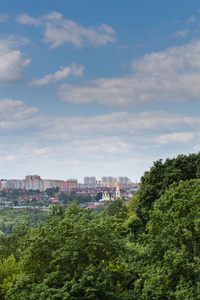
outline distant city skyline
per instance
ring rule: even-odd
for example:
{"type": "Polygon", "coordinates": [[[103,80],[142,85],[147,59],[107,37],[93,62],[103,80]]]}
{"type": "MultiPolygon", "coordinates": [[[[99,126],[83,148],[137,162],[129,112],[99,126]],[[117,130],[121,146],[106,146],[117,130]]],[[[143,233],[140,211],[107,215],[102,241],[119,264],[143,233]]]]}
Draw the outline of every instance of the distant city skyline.
{"type": "Polygon", "coordinates": [[[118,187],[127,187],[133,184],[128,177],[114,177],[108,176],[110,177],[103,176],[100,180],[96,180],[95,176],[88,177],[84,177],[84,183],[78,182],[77,178],[69,178],[65,180],[59,180],[54,178],[48,179],[44,179],[40,177],[42,176],[36,175],[26,175],[24,179],[12,178],[14,179],[8,179],[4,178],[0,179],[0,190],[8,189],[35,190],[45,191],[47,189],[56,188],[58,187],[60,191],[82,188],[92,188],[105,187],[109,188],[118,187]]]}
{"type": "Polygon", "coordinates": [[[180,154],[196,153],[200,151],[200,28],[200,2],[195,0],[185,1],[179,0],[173,1],[143,0],[139,1],[121,0],[98,1],[88,0],[31,1],[19,0],[11,0],[2,2],[0,17],[0,134],[1,138],[0,151],[0,163],[1,175],[6,178],[23,178],[28,174],[39,174],[43,178],[65,179],[71,177],[81,181],[87,173],[100,178],[104,176],[128,176],[132,182],[139,182],[145,171],[149,171],[154,161],[175,157],[180,154]]]}
{"type": "Polygon", "coordinates": [[[75,178],[69,177],[65,179],[58,179],[53,177],[51,178],[42,178],[40,175],[36,174],[30,174],[23,177],[25,178],[18,178],[20,177],[13,178],[15,177],[10,178],[0,177],[0,180],[5,180],[3,179],[12,180],[33,180],[31,179],[38,180],[58,180],[62,181],[73,180],[77,180],[77,182],[81,183],[85,183],[94,184],[99,181],[106,182],[117,182],[117,181],[121,182],[121,179],[123,183],[123,181],[132,182],[130,178],[126,176],[115,176],[117,177],[109,176],[102,176],[99,178],[98,178],[95,176],[84,176],[82,180],[78,180],[78,178],[75,178]],[[88,182],[85,181],[88,179],[88,182]]]}

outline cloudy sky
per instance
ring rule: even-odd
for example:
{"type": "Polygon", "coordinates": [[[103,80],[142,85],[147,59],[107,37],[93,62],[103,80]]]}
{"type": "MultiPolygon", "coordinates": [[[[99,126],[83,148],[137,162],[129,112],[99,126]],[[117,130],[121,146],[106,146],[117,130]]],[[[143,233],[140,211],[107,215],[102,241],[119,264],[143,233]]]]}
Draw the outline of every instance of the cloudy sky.
{"type": "Polygon", "coordinates": [[[173,158],[180,154],[196,153],[200,151],[200,3],[196,0],[159,0],[60,0],[56,1],[42,0],[29,1],[25,0],[7,0],[1,5],[0,18],[0,132],[1,136],[0,151],[0,178],[23,178],[28,174],[37,174],[46,179],[59,179],[76,178],[83,183],[83,176],[96,176],[97,180],[102,176],[128,176],[133,182],[139,181],[141,176],[152,166],[153,162],[159,159],[173,158]]]}

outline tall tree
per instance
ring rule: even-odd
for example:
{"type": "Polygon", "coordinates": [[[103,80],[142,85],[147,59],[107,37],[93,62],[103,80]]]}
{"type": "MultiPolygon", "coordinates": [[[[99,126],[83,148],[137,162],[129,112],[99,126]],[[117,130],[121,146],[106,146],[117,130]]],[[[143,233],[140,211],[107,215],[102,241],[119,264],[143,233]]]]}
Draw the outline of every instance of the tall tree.
{"type": "Polygon", "coordinates": [[[138,266],[140,266],[139,273],[139,278],[134,284],[134,294],[140,294],[142,299],[158,299],[162,300],[169,299],[175,299],[179,300],[184,299],[199,299],[200,289],[200,271],[199,267],[200,257],[200,188],[199,179],[195,179],[188,181],[180,181],[178,184],[174,183],[165,193],[160,199],[156,200],[154,207],[150,215],[150,220],[147,224],[147,229],[148,233],[140,237],[140,248],[138,244],[140,258],[138,266]]]}
{"type": "Polygon", "coordinates": [[[187,180],[197,178],[199,172],[199,168],[200,154],[191,154],[187,156],[185,155],[180,155],[175,158],[171,159],[167,159],[163,164],[162,160],[155,161],[149,172],[145,172],[144,176],[142,176],[141,181],[140,189],[138,193],[138,201],[136,207],[136,211],[137,215],[141,220],[144,228],[149,218],[149,213],[155,200],[159,198],[173,182],[178,182],[181,180],[187,180]]]}

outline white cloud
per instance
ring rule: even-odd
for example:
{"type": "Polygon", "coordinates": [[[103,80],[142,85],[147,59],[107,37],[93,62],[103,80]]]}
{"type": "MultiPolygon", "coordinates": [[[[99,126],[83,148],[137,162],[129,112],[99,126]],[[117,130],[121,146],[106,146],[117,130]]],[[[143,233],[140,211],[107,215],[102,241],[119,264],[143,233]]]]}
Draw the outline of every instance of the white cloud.
{"type": "MultiPolygon", "coordinates": [[[[159,144],[164,144],[166,140],[175,140],[188,141],[188,138],[191,138],[193,133],[199,130],[200,125],[200,121],[199,117],[189,116],[183,114],[163,112],[164,111],[150,112],[132,113],[122,112],[90,117],[76,117],[72,118],[54,117],[40,114],[37,108],[29,107],[23,102],[10,99],[0,100],[0,130],[10,132],[15,131],[15,136],[17,131],[26,131],[27,128],[33,127],[33,131],[46,141],[59,140],[63,142],[76,141],[77,138],[83,140],[93,139],[95,137],[108,139],[112,138],[118,148],[127,150],[132,142],[127,143],[127,139],[133,138],[135,143],[138,141],[142,142],[143,137],[156,140],[159,144]]],[[[110,146],[106,149],[111,149],[110,146]]]]}
{"type": "Polygon", "coordinates": [[[30,62],[30,60],[28,59],[23,59],[21,56],[21,52],[19,51],[9,51],[11,52],[4,55],[0,55],[0,81],[7,82],[5,83],[12,82],[19,82],[23,80],[23,71],[24,67],[28,66],[30,62]]]}
{"type": "Polygon", "coordinates": [[[197,22],[196,21],[196,19],[194,15],[192,15],[186,22],[186,24],[193,23],[197,22]]]}
{"type": "Polygon", "coordinates": [[[77,47],[81,47],[83,44],[88,43],[94,46],[106,45],[108,42],[112,42],[116,41],[115,32],[113,28],[106,24],[102,24],[97,27],[85,27],[76,23],[76,22],[67,19],[63,19],[61,14],[57,12],[51,12],[47,15],[45,15],[38,18],[33,18],[25,14],[19,15],[16,20],[22,24],[27,24],[36,26],[45,25],[44,37],[43,42],[51,44],[51,49],[61,45],[65,43],[71,43],[77,47]]]}
{"type": "Polygon", "coordinates": [[[44,155],[50,151],[51,151],[51,148],[49,147],[46,147],[42,148],[34,148],[34,150],[33,150],[36,155],[44,155]]]}
{"type": "Polygon", "coordinates": [[[12,35],[8,35],[5,39],[1,39],[0,42],[0,55],[5,54],[13,50],[16,50],[17,47],[17,50],[20,46],[25,45],[31,42],[30,41],[27,37],[21,36],[19,37],[15,35],[10,34],[12,35]]]}
{"type": "Polygon", "coordinates": [[[116,37],[112,34],[105,32],[94,27],[89,27],[87,28],[81,25],[79,25],[73,21],[69,20],[65,20],[65,21],[60,22],[60,24],[55,24],[47,23],[46,26],[44,42],[46,43],[50,43],[52,48],[59,46],[64,43],[71,43],[75,46],[77,47],[81,47],[84,43],[88,43],[94,46],[106,45],[109,42],[114,42],[116,37]]]}
{"type": "Polygon", "coordinates": [[[100,24],[102,25],[98,26],[98,28],[97,28],[99,32],[107,33],[108,34],[115,35],[115,32],[113,28],[108,25],[104,24],[100,24]]]}
{"type": "Polygon", "coordinates": [[[23,43],[27,43],[28,39],[24,38],[20,38],[18,41],[15,36],[10,36],[6,39],[2,40],[0,40],[0,81],[7,83],[12,82],[18,82],[23,81],[23,69],[29,65],[31,60],[29,59],[24,59],[20,50],[14,50],[13,48],[17,46],[19,42],[23,43]]]}
{"type": "Polygon", "coordinates": [[[181,133],[164,134],[157,138],[157,142],[161,144],[174,143],[186,143],[192,141],[195,137],[195,136],[194,132],[179,132],[181,133]]]}
{"type": "Polygon", "coordinates": [[[20,15],[16,18],[16,21],[21,24],[25,24],[38,26],[42,24],[42,20],[35,18],[33,18],[31,17],[26,14],[22,14],[20,15]]]}
{"type": "Polygon", "coordinates": [[[83,75],[84,67],[81,65],[72,64],[69,66],[65,67],[61,66],[59,71],[58,71],[53,74],[49,74],[40,79],[33,79],[30,83],[30,84],[38,86],[42,85],[46,85],[52,82],[54,82],[65,79],[66,78],[69,76],[73,76],[72,75],[76,77],[78,76],[82,76],[83,75]]]}
{"type": "Polygon", "coordinates": [[[29,107],[23,102],[10,99],[4,99],[0,100],[0,101],[0,130],[2,130],[2,133],[6,132],[5,130],[9,131],[10,130],[14,132],[16,128],[16,130],[20,130],[24,128],[26,130],[32,123],[34,118],[36,124],[38,109],[34,107],[29,107]]]}
{"type": "Polygon", "coordinates": [[[186,37],[188,35],[189,31],[190,30],[185,29],[187,30],[184,30],[176,31],[174,34],[175,37],[186,37]]]}
{"type": "Polygon", "coordinates": [[[62,14],[59,13],[54,11],[55,12],[51,12],[47,15],[42,16],[37,18],[33,18],[29,16],[26,14],[22,14],[18,16],[17,15],[16,21],[21,24],[26,24],[30,25],[39,26],[43,24],[43,22],[48,21],[57,21],[62,19],[62,14]]]}
{"type": "Polygon", "coordinates": [[[159,103],[166,101],[200,101],[200,87],[200,40],[194,40],[189,44],[172,47],[160,52],[154,52],[145,55],[139,59],[134,59],[131,66],[133,74],[122,77],[114,78],[101,78],[77,85],[73,85],[65,84],[61,85],[58,91],[59,98],[63,101],[75,103],[90,103],[96,101],[105,105],[117,105],[123,107],[134,107],[159,103]]]}

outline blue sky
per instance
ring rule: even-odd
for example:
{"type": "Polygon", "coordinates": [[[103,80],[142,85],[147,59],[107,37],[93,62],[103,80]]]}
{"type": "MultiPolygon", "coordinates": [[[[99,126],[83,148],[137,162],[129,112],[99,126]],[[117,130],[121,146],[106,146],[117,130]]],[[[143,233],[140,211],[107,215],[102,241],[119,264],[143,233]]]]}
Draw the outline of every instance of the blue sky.
{"type": "Polygon", "coordinates": [[[75,0],[41,1],[7,0],[1,5],[0,20],[0,129],[1,136],[0,153],[1,178],[23,178],[28,174],[39,174],[42,178],[65,179],[73,177],[83,182],[83,176],[95,176],[98,180],[102,176],[129,176],[133,182],[139,181],[144,172],[149,170],[155,160],[175,157],[180,154],[198,153],[200,148],[200,1],[128,0],[75,0]]]}

